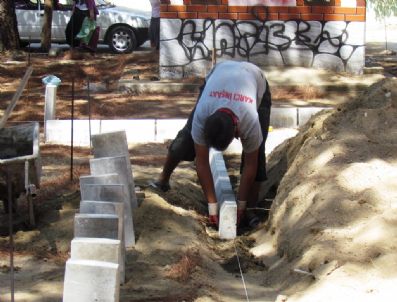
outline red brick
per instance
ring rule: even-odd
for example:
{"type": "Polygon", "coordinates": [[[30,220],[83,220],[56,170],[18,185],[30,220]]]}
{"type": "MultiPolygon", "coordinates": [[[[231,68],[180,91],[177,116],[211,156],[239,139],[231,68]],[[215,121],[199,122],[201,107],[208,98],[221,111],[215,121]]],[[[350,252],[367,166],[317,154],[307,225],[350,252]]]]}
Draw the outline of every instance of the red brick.
{"type": "Polygon", "coordinates": [[[357,0],[356,3],[357,3],[357,7],[366,7],[366,1],[364,0],[357,0]]]}
{"type": "Polygon", "coordinates": [[[289,13],[301,14],[304,13],[306,14],[311,13],[311,7],[309,6],[304,6],[300,7],[296,6],[298,7],[289,7],[288,10],[289,13]]]}
{"type": "Polygon", "coordinates": [[[249,13],[250,12],[254,11],[260,13],[258,12],[262,12],[264,13],[268,11],[266,6],[253,6],[249,8],[248,9],[249,13]]]}
{"type": "Polygon", "coordinates": [[[295,20],[300,19],[300,14],[294,14],[284,13],[280,13],[279,16],[279,20],[287,21],[288,20],[295,20]]]}
{"type": "Polygon", "coordinates": [[[178,15],[179,18],[182,19],[197,19],[197,12],[179,12],[178,15]]]}
{"type": "Polygon", "coordinates": [[[183,1],[185,6],[186,5],[192,4],[191,1],[192,0],[185,0],[183,1]]]}
{"type": "Polygon", "coordinates": [[[366,15],[366,8],[364,7],[357,7],[356,12],[357,15],[366,15]]]}
{"type": "Polygon", "coordinates": [[[268,7],[268,12],[271,13],[288,13],[288,7],[274,6],[270,7],[268,7]]]}
{"type": "Polygon", "coordinates": [[[356,14],[356,8],[339,7],[335,7],[334,13],[341,14],[356,14]]]}
{"type": "Polygon", "coordinates": [[[227,5],[208,5],[208,12],[227,12],[228,10],[228,9],[227,5]]]}
{"type": "Polygon", "coordinates": [[[228,5],[229,3],[229,1],[227,0],[222,0],[221,4],[223,4],[228,5]]]}
{"type": "Polygon", "coordinates": [[[198,18],[199,19],[218,19],[218,13],[212,13],[204,12],[200,12],[199,11],[197,19],[198,18]]]}
{"type": "Polygon", "coordinates": [[[360,21],[365,22],[366,20],[366,16],[364,15],[345,15],[345,20],[348,21],[355,21],[362,22],[360,21]]]}
{"type": "Polygon", "coordinates": [[[239,13],[238,15],[238,19],[241,20],[256,20],[256,17],[251,13],[239,13]]]}
{"type": "Polygon", "coordinates": [[[248,7],[246,6],[229,6],[228,8],[228,12],[231,13],[243,13],[248,12],[248,7]]]}
{"type": "Polygon", "coordinates": [[[207,5],[189,5],[188,4],[186,12],[187,11],[188,12],[207,12],[207,5]]]}
{"type": "Polygon", "coordinates": [[[160,7],[160,11],[163,12],[167,12],[168,10],[168,5],[166,4],[161,4],[160,7]]]}
{"type": "Polygon", "coordinates": [[[323,14],[301,14],[301,19],[307,21],[322,21],[324,17],[323,14]]]}
{"type": "Polygon", "coordinates": [[[264,14],[263,19],[261,17],[261,20],[279,20],[279,14],[277,13],[269,13],[265,15],[264,14]]]}
{"type": "Polygon", "coordinates": [[[190,0],[191,4],[203,4],[207,5],[211,4],[212,5],[216,5],[218,4],[218,0],[190,0]]]}
{"type": "Polygon", "coordinates": [[[312,6],[312,13],[315,14],[333,14],[334,12],[335,7],[331,6],[312,6]]]}
{"type": "Polygon", "coordinates": [[[185,12],[187,7],[185,6],[187,5],[169,5],[168,7],[168,11],[171,12],[185,12]]]}
{"type": "Polygon", "coordinates": [[[161,2],[160,0],[161,4],[170,4],[170,0],[161,0],[161,2]]]}
{"type": "Polygon", "coordinates": [[[236,20],[238,19],[238,14],[236,13],[221,13],[217,14],[219,15],[218,17],[219,19],[236,20]]]}
{"type": "Polygon", "coordinates": [[[341,6],[341,0],[335,0],[335,6],[341,6]]]}
{"type": "Polygon", "coordinates": [[[297,6],[304,6],[304,0],[297,0],[296,3],[297,6]]]}
{"type": "Polygon", "coordinates": [[[174,19],[178,17],[178,14],[175,12],[160,12],[160,17],[163,18],[168,19],[166,18],[170,19],[174,19]]]}
{"type": "Polygon", "coordinates": [[[345,15],[343,14],[324,14],[324,16],[323,20],[326,21],[345,21],[345,15]]]}

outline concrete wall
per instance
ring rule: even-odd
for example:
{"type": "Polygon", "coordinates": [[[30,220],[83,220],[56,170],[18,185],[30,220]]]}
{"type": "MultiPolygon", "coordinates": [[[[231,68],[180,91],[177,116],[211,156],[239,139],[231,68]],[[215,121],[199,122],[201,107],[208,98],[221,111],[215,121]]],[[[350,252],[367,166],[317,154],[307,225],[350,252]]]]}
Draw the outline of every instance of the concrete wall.
{"type": "Polygon", "coordinates": [[[299,66],[328,69],[340,72],[344,71],[354,74],[362,74],[365,62],[365,0],[330,1],[331,5],[320,5],[321,0],[313,1],[315,4],[301,0],[286,1],[282,0],[230,0],[214,1],[184,0],[183,2],[174,0],[162,0],[160,47],[160,74],[162,78],[175,78],[206,75],[211,67],[212,51],[215,50],[217,63],[223,60],[246,60],[261,66],[299,66]],[[216,4],[194,4],[199,2],[216,4]]]}

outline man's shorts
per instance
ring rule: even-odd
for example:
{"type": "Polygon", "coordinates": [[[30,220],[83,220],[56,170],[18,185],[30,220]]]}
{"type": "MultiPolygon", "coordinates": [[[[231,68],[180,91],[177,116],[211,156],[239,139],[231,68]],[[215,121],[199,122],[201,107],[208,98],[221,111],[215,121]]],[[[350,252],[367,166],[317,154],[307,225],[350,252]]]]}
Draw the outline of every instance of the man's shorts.
{"type": "MultiPolygon", "coordinates": [[[[258,114],[262,132],[263,140],[259,148],[258,157],[258,166],[255,180],[260,182],[267,180],[266,167],[265,143],[267,138],[270,121],[271,101],[271,94],[268,82],[266,80],[266,91],[263,96],[258,110],[258,114]]],[[[195,158],[195,153],[194,142],[191,135],[193,116],[194,116],[195,108],[194,108],[190,115],[186,124],[179,132],[169,147],[169,153],[172,158],[182,161],[193,161],[195,158]]],[[[244,165],[244,151],[241,157],[240,173],[241,173],[244,165]]],[[[204,85],[200,90],[199,99],[204,88],[204,85]]]]}
{"type": "Polygon", "coordinates": [[[193,161],[195,158],[195,151],[194,142],[191,134],[193,115],[195,110],[193,110],[189,117],[189,118],[185,126],[180,130],[175,138],[169,147],[169,153],[172,158],[182,161],[193,161]]]}

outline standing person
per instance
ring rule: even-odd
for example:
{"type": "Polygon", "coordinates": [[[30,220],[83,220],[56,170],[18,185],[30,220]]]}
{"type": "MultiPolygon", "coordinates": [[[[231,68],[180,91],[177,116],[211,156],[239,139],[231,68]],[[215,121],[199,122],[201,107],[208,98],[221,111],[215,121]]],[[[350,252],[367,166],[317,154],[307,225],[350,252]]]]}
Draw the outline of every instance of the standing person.
{"type": "Polygon", "coordinates": [[[159,50],[160,36],[160,0],[150,0],[152,11],[150,26],[149,31],[149,36],[151,44],[151,47],[155,47],[158,51],[159,50]]]}
{"type": "Polygon", "coordinates": [[[89,17],[92,20],[96,20],[96,16],[98,15],[98,11],[94,0],[73,0],[73,5],[72,14],[71,18],[68,23],[65,31],[66,41],[70,46],[74,47],[80,45],[80,41],[76,37],[80,30],[82,26],[85,17],[89,17]]]}
{"type": "Polygon", "coordinates": [[[172,173],[181,160],[190,161],[196,160],[196,168],[199,180],[208,204],[209,219],[211,224],[218,225],[218,213],[216,196],[209,161],[209,147],[222,151],[225,150],[234,138],[240,138],[243,149],[240,171],[241,175],[239,188],[237,196],[237,219],[238,225],[245,215],[251,228],[259,222],[255,215],[246,213],[246,206],[255,207],[257,202],[260,183],[267,179],[266,172],[265,142],[267,137],[270,118],[271,100],[270,88],[265,77],[260,69],[252,63],[246,62],[226,61],[216,65],[208,76],[199,96],[196,105],[183,129],[179,131],[169,148],[167,158],[160,176],[152,185],[164,191],[170,190],[169,181],[172,173]]]}

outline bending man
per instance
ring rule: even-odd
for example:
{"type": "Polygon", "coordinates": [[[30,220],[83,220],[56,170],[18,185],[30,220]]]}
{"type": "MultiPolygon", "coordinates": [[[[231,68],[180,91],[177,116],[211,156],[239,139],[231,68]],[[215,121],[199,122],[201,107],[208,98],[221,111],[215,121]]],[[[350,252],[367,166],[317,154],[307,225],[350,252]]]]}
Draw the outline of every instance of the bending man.
{"type": "MultiPolygon", "coordinates": [[[[271,95],[268,83],[261,70],[252,63],[232,61],[226,61],[216,65],[207,78],[205,84],[202,88],[196,105],[183,129],[178,134],[171,144],[163,170],[155,184],[164,191],[170,190],[169,181],[172,173],[181,160],[190,161],[196,160],[196,168],[199,180],[208,203],[209,219],[212,224],[218,225],[218,211],[213,179],[211,173],[209,159],[209,147],[223,152],[236,137],[241,140],[243,151],[240,171],[241,175],[237,198],[238,214],[237,218],[238,224],[245,214],[246,207],[255,207],[257,202],[260,183],[267,179],[266,174],[265,142],[267,137],[269,124],[271,103],[271,95]]],[[[249,222],[255,224],[254,217],[247,216],[249,222]]]]}

